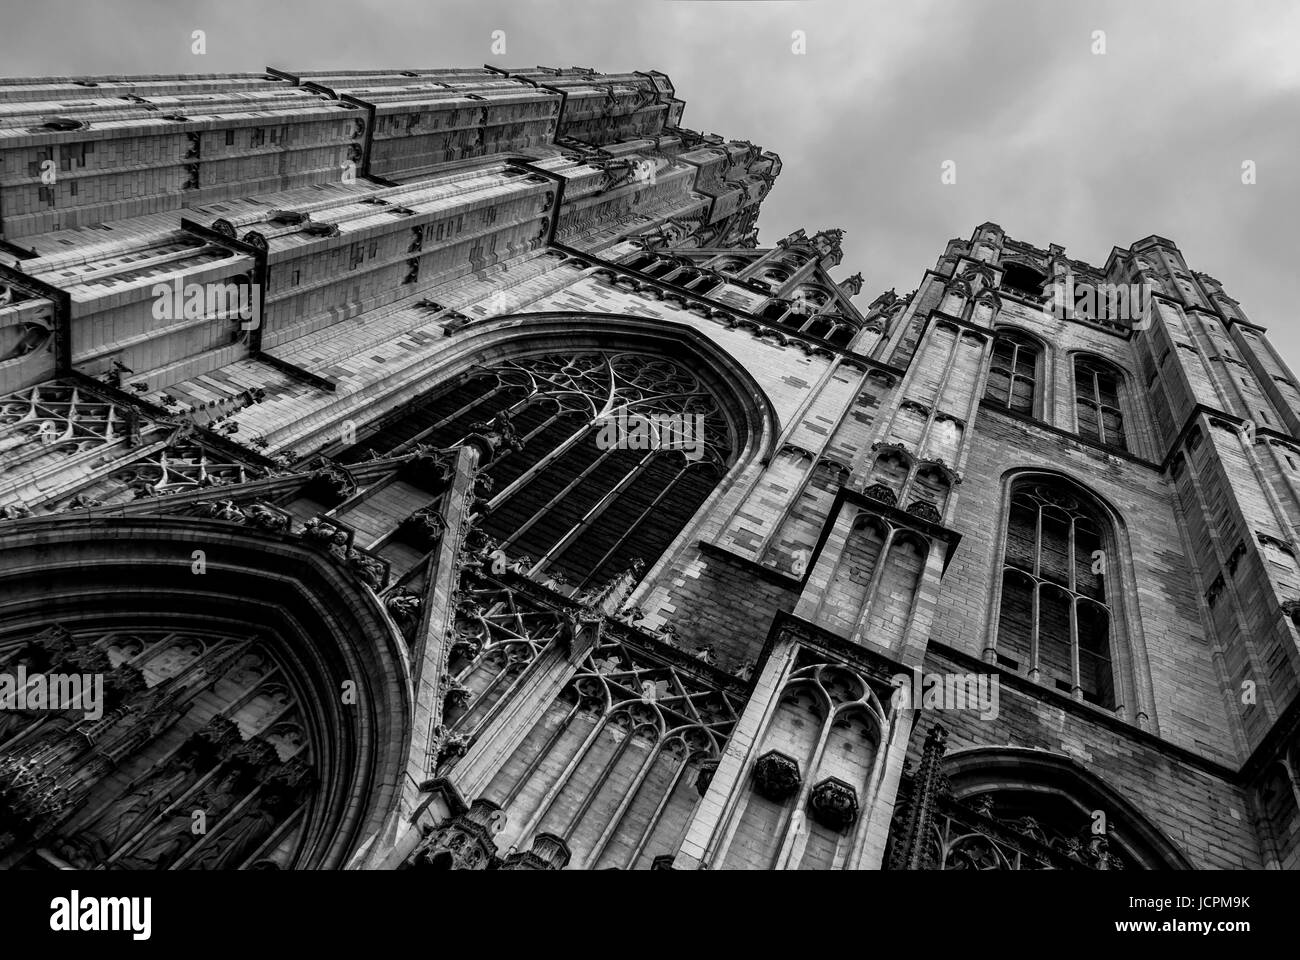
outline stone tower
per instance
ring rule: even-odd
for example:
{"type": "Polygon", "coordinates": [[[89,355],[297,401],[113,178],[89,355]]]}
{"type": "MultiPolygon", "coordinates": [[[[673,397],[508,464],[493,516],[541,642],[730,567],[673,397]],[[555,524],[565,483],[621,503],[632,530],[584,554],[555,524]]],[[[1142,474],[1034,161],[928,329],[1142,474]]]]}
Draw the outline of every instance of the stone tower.
{"type": "Polygon", "coordinates": [[[1014,240],[992,222],[949,244],[912,293],[857,302],[867,281],[843,269],[842,230],[805,228],[758,248],[757,214],[782,165],[771,151],[682,127],[683,102],[664,73],[484,69],[0,81],[0,673],[34,679],[0,714],[0,867],[470,869],[1109,869],[1297,866],[1297,648],[1300,394],[1292,374],[1239,304],[1160,236],[1113,250],[1101,268],[1014,240]],[[30,695],[47,677],[88,678],[80,697],[30,695]]]}

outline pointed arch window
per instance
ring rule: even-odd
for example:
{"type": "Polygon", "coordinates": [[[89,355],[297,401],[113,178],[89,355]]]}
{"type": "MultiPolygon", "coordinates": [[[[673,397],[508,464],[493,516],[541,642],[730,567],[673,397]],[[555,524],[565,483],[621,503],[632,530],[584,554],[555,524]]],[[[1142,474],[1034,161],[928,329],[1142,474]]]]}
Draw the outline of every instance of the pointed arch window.
{"type": "Polygon", "coordinates": [[[1105,583],[1107,546],[1115,541],[1100,507],[1068,485],[1046,479],[1020,480],[1012,488],[1005,547],[996,652],[998,663],[1085,701],[1113,710],[1116,705],[1112,652],[1115,625],[1105,583]]]}
{"type": "Polygon", "coordinates": [[[1000,407],[1033,416],[1038,406],[1040,370],[1043,352],[1038,342],[1028,336],[1013,332],[1001,332],[996,338],[990,363],[984,399],[1000,407]]]}
{"type": "Polygon", "coordinates": [[[479,424],[506,414],[524,446],[485,467],[493,489],[482,527],[510,557],[527,559],[530,573],[556,577],[576,590],[619,574],[639,559],[649,564],[668,546],[713,491],[735,456],[734,428],[711,386],[675,359],[640,352],[591,349],[565,355],[549,354],[509,359],[475,369],[468,377],[433,391],[340,456],[345,462],[365,459],[369,450],[390,456],[411,451],[418,443],[442,448],[462,442],[479,424]]]}
{"type": "Polygon", "coordinates": [[[1128,450],[1122,410],[1122,396],[1124,388],[1124,378],[1120,371],[1112,365],[1093,357],[1077,357],[1074,364],[1077,426],[1079,435],[1106,446],[1128,450]]]}

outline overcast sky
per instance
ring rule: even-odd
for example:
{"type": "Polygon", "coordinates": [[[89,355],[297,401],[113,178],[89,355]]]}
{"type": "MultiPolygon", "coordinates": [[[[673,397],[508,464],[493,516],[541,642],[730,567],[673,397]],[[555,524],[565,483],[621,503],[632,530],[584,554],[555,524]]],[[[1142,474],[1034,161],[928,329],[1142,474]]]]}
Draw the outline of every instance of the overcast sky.
{"type": "Polygon", "coordinates": [[[862,306],[884,289],[912,290],[952,236],[966,237],[985,219],[1038,246],[1061,243],[1071,257],[1102,265],[1110,249],[1156,233],[1177,242],[1192,268],[1217,277],[1300,373],[1300,288],[1296,223],[1300,208],[1300,5],[1291,0],[1120,0],[907,0],[467,0],[206,0],[5,0],[0,22],[0,76],[244,71],[472,66],[586,66],[605,72],[658,69],[669,74],[686,104],[686,126],[755,142],[782,155],[785,168],[760,217],[760,243],[766,246],[795,229],[839,226],[847,231],[842,277],[861,269],[866,278],[862,306]],[[207,55],[191,53],[191,31],[206,31],[207,55]],[[491,34],[505,30],[507,53],[493,56],[491,34]],[[956,162],[956,184],[941,183],[941,164],[956,162]],[[1257,183],[1242,184],[1242,162],[1254,161],[1257,183]],[[806,54],[792,52],[796,29],[806,34],[806,54]],[[1097,30],[1105,31],[1105,55],[1093,53],[1097,30]]]}

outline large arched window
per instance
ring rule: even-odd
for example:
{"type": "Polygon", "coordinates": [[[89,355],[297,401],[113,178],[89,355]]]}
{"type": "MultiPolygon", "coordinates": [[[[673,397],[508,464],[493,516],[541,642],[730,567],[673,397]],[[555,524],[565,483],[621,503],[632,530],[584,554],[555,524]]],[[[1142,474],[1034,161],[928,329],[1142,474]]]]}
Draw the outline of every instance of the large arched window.
{"type": "Polygon", "coordinates": [[[474,370],[468,377],[432,393],[342,455],[344,462],[411,450],[417,443],[443,447],[461,442],[478,425],[505,413],[524,446],[493,462],[486,471],[493,484],[484,529],[513,558],[525,557],[531,573],[554,577],[576,589],[614,577],[638,560],[653,561],[668,545],[715,488],[734,454],[733,431],[711,389],[679,362],[647,353],[591,350],[564,355],[550,354],[507,360],[474,370]]]}
{"type": "Polygon", "coordinates": [[[1076,358],[1074,366],[1077,421],[1079,435],[1107,446],[1127,449],[1127,444],[1121,407],[1121,397],[1124,381],[1123,376],[1117,368],[1095,357],[1080,356],[1076,358]]]}
{"type": "Polygon", "coordinates": [[[1101,508],[1070,486],[1042,477],[1013,484],[1006,537],[996,650],[998,663],[1083,700],[1111,710],[1116,704],[1112,657],[1112,612],[1107,600],[1107,545],[1113,541],[1101,508]]]}
{"type": "Polygon", "coordinates": [[[1040,363],[1042,352],[1038,342],[1023,334],[1008,331],[999,333],[995,342],[986,387],[985,400],[1010,410],[1030,415],[1036,411],[1040,363]]]}

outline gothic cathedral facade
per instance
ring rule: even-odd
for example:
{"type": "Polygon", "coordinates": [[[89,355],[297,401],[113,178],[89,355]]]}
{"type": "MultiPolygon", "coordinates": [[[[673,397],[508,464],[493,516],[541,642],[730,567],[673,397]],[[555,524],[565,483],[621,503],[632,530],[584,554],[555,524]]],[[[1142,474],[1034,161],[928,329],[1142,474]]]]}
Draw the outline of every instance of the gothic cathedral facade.
{"type": "Polygon", "coordinates": [[[682,126],[683,102],[664,73],[491,68],[0,80],[0,717],[0,867],[11,869],[1211,869],[1300,867],[1300,537],[1300,389],[1259,325],[1169,240],[1151,235],[1093,265],[1012,238],[992,222],[947,243],[911,293],[862,297],[863,275],[842,270],[841,230],[809,228],[759,248],[756,217],[782,166],[775,152],[682,126]]]}

